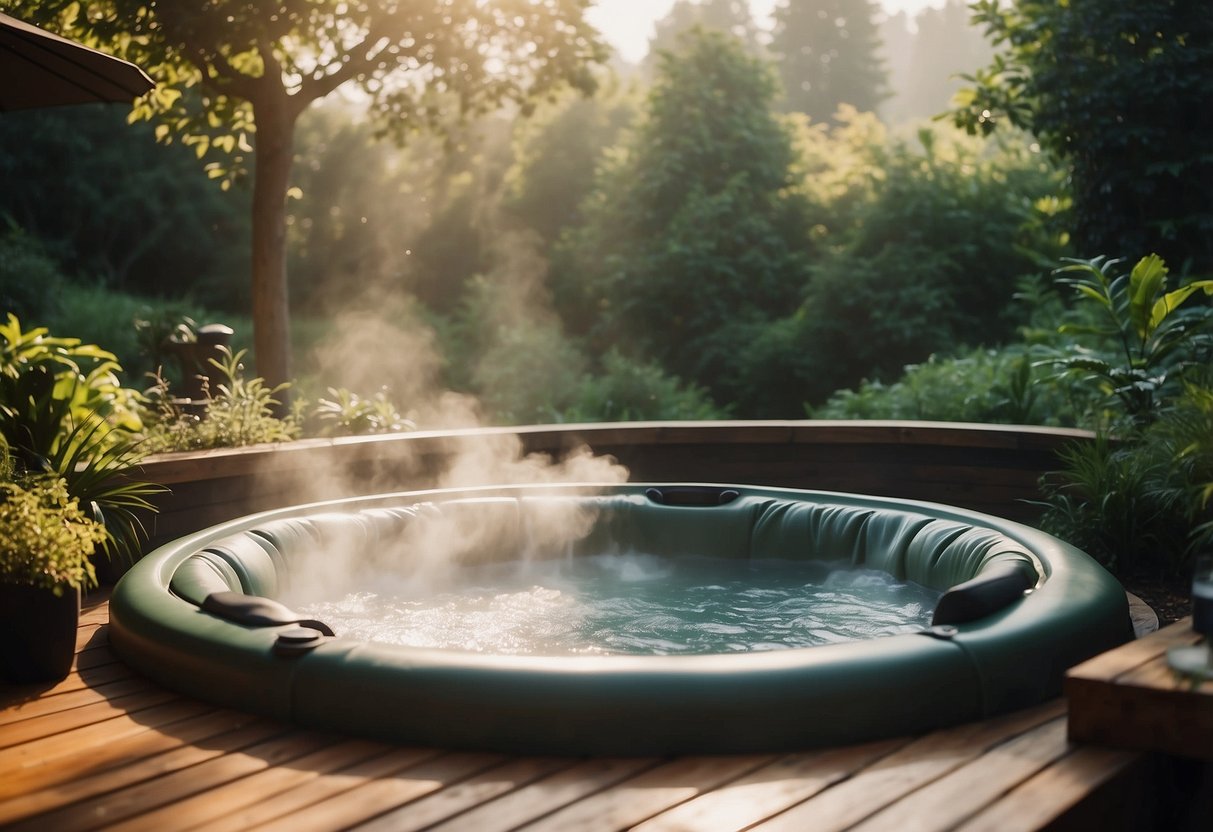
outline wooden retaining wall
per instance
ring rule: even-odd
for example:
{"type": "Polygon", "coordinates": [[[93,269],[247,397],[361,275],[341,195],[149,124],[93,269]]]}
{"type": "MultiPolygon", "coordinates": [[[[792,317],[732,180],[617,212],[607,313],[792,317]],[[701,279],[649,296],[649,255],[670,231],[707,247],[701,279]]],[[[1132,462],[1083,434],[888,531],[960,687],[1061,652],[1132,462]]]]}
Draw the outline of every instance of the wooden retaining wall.
{"type": "Polygon", "coordinates": [[[955,423],[806,421],[784,422],[731,422],[608,423],[412,433],[297,442],[153,457],[144,463],[142,477],[170,488],[155,500],[160,512],[148,522],[153,545],[248,513],[327,499],[438,486],[462,486],[527,481],[517,460],[533,453],[559,459],[586,447],[627,467],[631,482],[689,482],[751,484],[841,491],[942,502],[1026,522],[1036,517],[1037,482],[1042,473],[1058,467],[1056,452],[1068,442],[1090,440],[1090,433],[1073,430],[955,423]]]}

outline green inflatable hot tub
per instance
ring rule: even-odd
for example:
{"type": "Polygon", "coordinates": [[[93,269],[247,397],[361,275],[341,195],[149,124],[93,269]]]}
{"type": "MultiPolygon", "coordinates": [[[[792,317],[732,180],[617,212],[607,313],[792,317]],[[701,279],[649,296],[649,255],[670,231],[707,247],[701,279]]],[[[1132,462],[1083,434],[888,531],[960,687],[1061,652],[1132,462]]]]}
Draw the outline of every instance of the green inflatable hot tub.
{"type": "Polygon", "coordinates": [[[802,749],[918,733],[1026,707],[1059,696],[1065,669],[1133,637],[1125,595],[1119,584],[1087,555],[1047,535],[1010,521],[935,504],[833,493],[744,486],[628,485],[599,487],[537,486],[404,493],[338,501],[259,514],[214,527],[164,546],[141,560],[119,582],[111,599],[110,643],[124,661],[165,686],[214,703],[318,728],[441,747],[550,754],[735,753],[802,749]],[[464,520],[492,534],[464,554],[470,560],[517,558],[522,548],[535,549],[533,528],[551,510],[590,518],[574,542],[529,554],[541,558],[629,550],[655,556],[842,560],[942,591],[930,625],[916,632],[807,648],[705,655],[497,655],[453,650],[410,648],[344,638],[320,621],[305,621],[279,600],[303,567],[336,543],[371,553],[398,551],[401,538],[437,522],[464,520]]]}

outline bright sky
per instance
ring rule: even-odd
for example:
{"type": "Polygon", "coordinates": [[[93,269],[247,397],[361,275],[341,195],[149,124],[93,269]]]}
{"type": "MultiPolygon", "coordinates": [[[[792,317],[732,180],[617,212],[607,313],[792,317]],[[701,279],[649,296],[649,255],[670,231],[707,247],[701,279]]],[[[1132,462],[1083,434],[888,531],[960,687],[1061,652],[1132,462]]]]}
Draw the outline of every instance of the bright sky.
{"type": "MultiPolygon", "coordinates": [[[[655,21],[665,16],[673,5],[675,0],[599,0],[586,16],[627,61],[637,62],[647,53],[649,40],[653,34],[655,21]]],[[[905,10],[912,15],[926,6],[941,7],[946,0],[878,0],[880,6],[890,13],[905,10]]],[[[769,17],[778,0],[749,0],[753,14],[760,25],[769,25],[769,17]]]]}

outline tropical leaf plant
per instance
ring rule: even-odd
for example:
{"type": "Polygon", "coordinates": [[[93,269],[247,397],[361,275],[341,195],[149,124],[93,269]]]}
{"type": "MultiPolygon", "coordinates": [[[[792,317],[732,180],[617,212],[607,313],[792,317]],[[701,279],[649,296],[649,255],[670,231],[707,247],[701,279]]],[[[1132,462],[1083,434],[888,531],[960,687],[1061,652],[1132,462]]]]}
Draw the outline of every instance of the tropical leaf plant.
{"type": "Polygon", "coordinates": [[[1123,260],[1100,257],[1085,261],[1075,260],[1057,271],[1059,284],[1068,286],[1097,309],[1095,315],[1083,321],[1071,320],[1060,327],[1061,334],[1091,338],[1096,347],[1075,343],[1063,354],[1039,363],[1056,367],[1060,376],[1095,385],[1106,395],[1117,401],[1135,428],[1143,427],[1156,419],[1160,400],[1178,393],[1185,373],[1194,367],[1203,366],[1213,354],[1212,316],[1208,306],[1184,305],[1197,292],[1213,296],[1213,280],[1196,280],[1173,290],[1167,291],[1168,270],[1162,258],[1153,253],[1139,260],[1128,272],[1116,273],[1123,260]]]}
{"type": "Polygon", "coordinates": [[[51,336],[45,326],[24,330],[18,318],[9,312],[6,323],[0,324],[0,408],[22,407],[30,396],[41,397],[50,378],[55,396],[70,402],[72,419],[81,420],[92,414],[104,415],[114,425],[133,432],[141,427],[137,413],[137,392],[122,386],[118,375],[122,369],[114,354],[95,345],[82,343],[80,339],[51,336]]]}
{"type": "Polygon", "coordinates": [[[128,428],[141,423],[128,406],[138,395],[118,384],[116,372],[121,369],[111,353],[73,338],[52,337],[44,327],[24,331],[16,317],[10,314],[6,323],[0,326],[0,430],[16,477],[31,477],[49,475],[63,479],[68,496],[97,522],[103,524],[105,536],[100,548],[109,556],[132,560],[145,533],[140,514],[156,511],[147,498],[165,489],[129,477],[144,455],[137,436],[128,428]]]}

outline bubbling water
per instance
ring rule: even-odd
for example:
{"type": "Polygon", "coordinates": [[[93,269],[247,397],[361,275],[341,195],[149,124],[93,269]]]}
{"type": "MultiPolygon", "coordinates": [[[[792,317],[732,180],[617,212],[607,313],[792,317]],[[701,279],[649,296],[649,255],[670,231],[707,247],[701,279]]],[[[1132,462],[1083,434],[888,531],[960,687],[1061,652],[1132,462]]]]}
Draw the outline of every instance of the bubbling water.
{"type": "Polygon", "coordinates": [[[667,655],[727,653],[806,647],[911,632],[927,627],[940,593],[918,585],[900,582],[884,572],[828,563],[775,560],[733,560],[691,557],[665,559],[641,555],[606,555],[492,564],[460,569],[459,580],[438,592],[413,590],[408,583],[385,577],[338,600],[312,603],[300,611],[328,622],[340,636],[404,646],[523,655],[667,655]]]}

